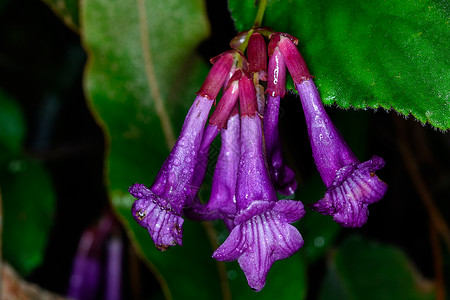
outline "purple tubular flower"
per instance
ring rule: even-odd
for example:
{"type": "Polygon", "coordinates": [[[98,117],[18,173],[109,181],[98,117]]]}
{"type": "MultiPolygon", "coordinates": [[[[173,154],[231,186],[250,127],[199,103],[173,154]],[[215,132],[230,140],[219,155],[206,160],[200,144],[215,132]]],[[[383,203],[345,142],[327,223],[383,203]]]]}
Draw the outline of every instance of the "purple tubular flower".
{"type": "Polygon", "coordinates": [[[387,185],[376,176],[375,171],[383,167],[384,163],[383,159],[374,155],[370,160],[361,163],[353,153],[327,114],[324,108],[316,87],[311,79],[305,64],[294,44],[288,39],[281,39],[279,45],[283,57],[289,57],[289,62],[285,59],[289,72],[293,68],[292,76],[301,100],[308,129],[308,134],[310,139],[314,161],[327,189],[324,198],[312,205],[314,209],[326,215],[332,215],[336,222],[345,227],[360,227],[366,222],[369,213],[368,205],[381,199],[387,191],[387,185]]]}
{"type": "Polygon", "coordinates": [[[296,228],[289,224],[298,220],[306,213],[301,202],[292,200],[283,200],[277,201],[276,193],[272,185],[265,165],[262,141],[262,128],[261,119],[257,112],[256,103],[256,97],[252,80],[246,75],[241,78],[239,83],[241,114],[241,153],[236,188],[236,203],[237,213],[234,220],[235,226],[226,240],[213,254],[213,258],[222,261],[238,260],[239,264],[247,278],[248,283],[251,288],[258,291],[264,287],[267,275],[272,265],[276,260],[285,259],[297,251],[303,244],[302,237],[296,228]]]}
{"type": "MultiPolygon", "coordinates": [[[[196,168],[196,175],[193,179],[193,198],[195,198],[205,175],[208,161],[208,154],[211,143],[220,130],[223,133],[227,125],[227,121],[232,113],[233,107],[235,107],[239,95],[238,82],[242,72],[239,69],[229,81],[229,85],[226,89],[219,103],[210,118],[209,123],[206,129],[202,143],[200,154],[196,168]]],[[[207,208],[198,201],[194,201],[188,205],[186,212],[191,219],[211,220],[219,218],[220,214],[213,213],[210,208],[207,208]]],[[[228,141],[230,147],[235,141],[228,141]]],[[[220,151],[229,151],[228,149],[222,150],[220,151]]],[[[218,162],[219,165],[220,160],[218,162]]]]}
{"type": "MultiPolygon", "coordinates": [[[[295,178],[295,174],[285,163],[283,159],[281,143],[278,131],[278,122],[280,103],[280,98],[284,96],[285,92],[286,74],[286,67],[282,55],[278,48],[268,52],[272,52],[269,61],[269,66],[267,90],[267,106],[264,113],[264,133],[266,149],[266,153],[268,162],[270,175],[275,188],[278,192],[284,195],[291,195],[295,192],[297,185],[295,178]]],[[[269,47],[273,44],[270,41],[269,47]]]]}
{"type": "MultiPolygon", "coordinates": [[[[186,204],[188,208],[199,202],[198,199],[198,192],[200,189],[205,176],[208,163],[208,158],[210,146],[211,144],[222,128],[226,127],[228,117],[236,102],[238,97],[238,81],[241,76],[242,72],[239,68],[237,71],[234,62],[224,82],[224,93],[217,106],[210,118],[207,126],[204,132],[195,170],[195,175],[192,184],[192,196],[186,204]],[[229,75],[232,70],[233,74],[229,75]]],[[[231,52],[235,59],[241,55],[235,51],[231,52]]],[[[189,215],[189,217],[196,219],[194,215],[189,215]]],[[[189,214],[189,208],[187,212],[189,214]]]]}
{"type": "Polygon", "coordinates": [[[224,54],[217,59],[206,79],[187,115],[180,134],[168,158],[167,158],[150,188],[148,188],[142,184],[135,184],[129,188],[129,192],[137,199],[132,205],[132,215],[141,227],[147,228],[158,250],[165,250],[176,244],[182,245],[182,225],[184,221],[181,216],[186,200],[190,198],[192,194],[191,186],[203,135],[204,127],[212,105],[224,82],[233,62],[232,54],[224,54]]]}
{"type": "Polygon", "coordinates": [[[196,207],[195,213],[202,216],[202,220],[209,220],[222,219],[230,231],[234,226],[233,222],[236,211],[236,207],[235,192],[238,168],[240,157],[240,120],[238,112],[238,106],[236,105],[227,122],[227,127],[221,129],[221,136],[222,144],[214,172],[210,199],[206,205],[196,207]]]}
{"type": "Polygon", "coordinates": [[[208,164],[208,158],[210,146],[215,138],[218,134],[220,130],[216,126],[208,124],[205,129],[203,135],[201,144],[194,172],[195,175],[192,180],[191,187],[191,196],[186,200],[185,207],[188,209],[194,205],[199,202],[198,197],[198,193],[202,185],[206,172],[208,164]]]}

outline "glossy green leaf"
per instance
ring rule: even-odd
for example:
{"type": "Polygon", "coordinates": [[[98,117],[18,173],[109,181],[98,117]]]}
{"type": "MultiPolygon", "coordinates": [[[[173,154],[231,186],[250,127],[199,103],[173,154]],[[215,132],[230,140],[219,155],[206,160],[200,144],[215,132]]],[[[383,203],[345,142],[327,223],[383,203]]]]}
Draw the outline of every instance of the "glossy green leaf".
{"type": "Polygon", "coordinates": [[[68,27],[77,32],[79,31],[79,0],[41,0],[46,4],[49,6],[49,7],[68,27]]]}
{"type": "Polygon", "coordinates": [[[15,159],[10,161],[6,168],[3,168],[0,173],[0,184],[4,219],[2,243],[4,258],[9,262],[23,275],[27,275],[35,268],[40,265],[43,259],[50,229],[52,224],[55,200],[55,196],[50,176],[40,164],[27,159],[15,159]]]}
{"type": "Polygon", "coordinates": [[[92,110],[103,127],[108,138],[107,175],[112,203],[138,249],[159,280],[166,298],[181,299],[216,299],[221,297],[220,282],[215,262],[211,257],[213,251],[202,224],[189,221],[184,222],[183,245],[161,252],[156,249],[146,229],[137,225],[130,213],[133,199],[126,190],[135,182],[150,185],[168,154],[180,129],[186,113],[193,102],[195,95],[206,76],[209,66],[195,54],[195,49],[207,35],[209,30],[203,1],[150,1],[138,0],[131,2],[100,0],[81,1],[82,36],[89,58],[85,81],[85,86],[92,110]]]}
{"type": "MultiPolygon", "coordinates": [[[[311,2],[300,0],[285,1],[277,0],[269,0],[262,25],[271,27],[275,30],[292,34],[299,39],[299,48],[326,104],[335,103],[343,108],[353,107],[362,109],[383,107],[388,110],[393,109],[407,116],[411,114],[423,123],[428,122],[434,126],[446,130],[450,128],[450,101],[449,97],[450,83],[450,57],[448,53],[448,40],[450,40],[450,26],[448,21],[450,7],[447,1],[404,1],[400,0],[388,1],[327,1],[323,0],[311,2]]],[[[229,6],[238,31],[248,30],[252,25],[257,9],[253,0],[229,0],[229,6]]]]}
{"type": "Polygon", "coordinates": [[[353,237],[346,240],[336,251],[329,262],[329,269],[323,285],[319,299],[322,300],[328,300],[337,299],[341,300],[352,299],[364,299],[369,300],[374,299],[400,299],[417,300],[434,299],[434,289],[432,283],[421,277],[412,265],[404,253],[400,250],[394,247],[370,242],[359,237],[353,237]]]}

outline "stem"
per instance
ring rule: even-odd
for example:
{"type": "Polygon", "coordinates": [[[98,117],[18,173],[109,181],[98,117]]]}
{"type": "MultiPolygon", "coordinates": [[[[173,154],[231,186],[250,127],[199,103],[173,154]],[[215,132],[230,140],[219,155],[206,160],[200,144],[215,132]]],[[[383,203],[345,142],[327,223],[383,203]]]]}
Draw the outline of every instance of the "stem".
{"type": "Polygon", "coordinates": [[[242,51],[242,52],[246,52],[245,51],[247,47],[249,42],[249,40],[254,31],[253,27],[252,29],[249,30],[244,41],[239,47],[238,49],[242,51]]]}
{"type": "Polygon", "coordinates": [[[433,257],[435,277],[434,282],[435,280],[436,294],[436,300],[445,300],[446,291],[445,284],[444,272],[443,267],[443,260],[440,242],[439,240],[438,233],[436,228],[430,220],[430,235],[433,257]]]}
{"type": "Polygon", "coordinates": [[[248,45],[249,40],[254,31],[254,28],[259,27],[261,26],[263,17],[265,12],[267,1],[268,0],[260,0],[258,10],[255,18],[254,21],[252,29],[249,30],[244,41],[240,46],[241,47],[237,48],[243,52],[245,51],[248,45]]]}
{"type": "Polygon", "coordinates": [[[254,21],[253,27],[260,27],[262,23],[262,21],[264,14],[267,2],[267,0],[260,0],[260,4],[259,5],[257,14],[254,21]]]}

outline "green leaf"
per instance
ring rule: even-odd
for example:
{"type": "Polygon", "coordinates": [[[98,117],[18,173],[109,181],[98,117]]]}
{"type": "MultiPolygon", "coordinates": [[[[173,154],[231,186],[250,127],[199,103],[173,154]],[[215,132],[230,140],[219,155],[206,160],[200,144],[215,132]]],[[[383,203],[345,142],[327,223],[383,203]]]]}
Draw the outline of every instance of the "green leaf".
{"type": "Polygon", "coordinates": [[[2,247],[4,256],[22,275],[27,275],[42,262],[53,217],[55,196],[50,177],[42,165],[23,157],[23,145],[26,129],[25,119],[21,109],[17,102],[0,89],[0,194],[2,213],[4,218],[3,225],[2,247]]]}
{"type": "Polygon", "coordinates": [[[80,27],[79,22],[79,0],[42,0],[68,27],[78,33],[80,27]]]}
{"type": "Polygon", "coordinates": [[[329,269],[322,288],[319,298],[321,300],[340,299],[338,300],[355,299],[364,299],[369,300],[374,299],[400,299],[417,300],[434,299],[434,289],[432,283],[426,280],[419,275],[406,256],[402,251],[394,247],[379,244],[370,242],[359,237],[353,237],[346,240],[337,250],[332,257],[329,263],[329,269]]]}
{"type": "MultiPolygon", "coordinates": [[[[299,49],[304,57],[322,96],[325,104],[335,103],[343,108],[353,107],[362,109],[383,107],[388,110],[393,109],[407,116],[411,114],[423,123],[428,122],[435,127],[445,130],[450,129],[450,101],[449,97],[450,83],[450,59],[447,42],[450,38],[449,18],[449,7],[447,1],[384,1],[380,0],[372,1],[315,1],[295,0],[289,1],[269,0],[262,26],[268,26],[278,31],[290,33],[299,39],[299,49]]],[[[255,0],[229,0],[229,6],[238,31],[248,30],[252,25],[257,9],[254,5],[255,0]]]]}
{"type": "Polygon", "coordinates": [[[159,280],[166,298],[181,299],[220,299],[221,292],[216,263],[211,257],[213,251],[202,224],[188,221],[184,223],[183,245],[161,252],[156,249],[147,230],[137,225],[131,215],[132,198],[126,190],[136,181],[150,186],[175,140],[187,112],[208,71],[208,65],[195,54],[196,47],[207,36],[209,28],[205,14],[204,4],[201,0],[191,1],[150,1],[138,0],[130,2],[103,0],[87,0],[81,2],[80,9],[82,39],[89,56],[85,79],[85,87],[94,115],[102,125],[109,142],[109,150],[107,158],[107,176],[112,204],[125,226],[136,247],[159,280]]]}
{"type": "Polygon", "coordinates": [[[0,163],[8,159],[12,156],[16,156],[22,154],[22,146],[25,136],[25,120],[22,112],[17,102],[16,102],[2,90],[0,88],[0,163]]]}
{"type": "Polygon", "coordinates": [[[2,240],[3,252],[4,257],[24,276],[28,274],[35,268],[40,265],[43,259],[49,233],[52,224],[55,200],[55,196],[50,176],[43,167],[39,163],[23,159],[18,159],[10,161],[8,168],[0,171],[0,182],[4,221],[3,236],[2,240]]]}

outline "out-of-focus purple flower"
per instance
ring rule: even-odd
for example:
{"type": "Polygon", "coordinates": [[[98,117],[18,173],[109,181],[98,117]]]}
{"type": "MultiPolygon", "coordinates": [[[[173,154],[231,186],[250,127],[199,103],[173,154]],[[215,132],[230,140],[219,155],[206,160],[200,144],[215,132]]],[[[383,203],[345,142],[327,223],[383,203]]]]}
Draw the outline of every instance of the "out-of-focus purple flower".
{"type": "Polygon", "coordinates": [[[235,226],[226,240],[213,254],[214,258],[221,261],[227,261],[238,260],[239,264],[247,278],[248,283],[251,288],[258,291],[264,287],[267,275],[274,261],[289,257],[303,245],[302,237],[296,228],[289,224],[300,219],[305,214],[302,202],[291,200],[283,200],[277,201],[277,197],[269,177],[265,164],[263,149],[262,123],[257,111],[256,96],[252,80],[246,75],[239,80],[239,93],[241,112],[241,158],[239,164],[236,191],[236,205],[237,211],[234,221],[235,226]]]}
{"type": "Polygon", "coordinates": [[[101,271],[101,260],[100,253],[94,253],[101,249],[94,249],[99,247],[99,245],[93,245],[97,243],[97,241],[95,241],[96,233],[95,229],[88,229],[82,235],[75,258],[74,258],[67,296],[74,299],[87,300],[95,299],[99,291],[102,276],[101,271]]]}
{"type": "Polygon", "coordinates": [[[269,64],[267,88],[267,105],[264,114],[264,132],[266,151],[270,175],[275,188],[278,192],[284,195],[291,195],[295,192],[297,185],[295,178],[295,174],[292,169],[286,165],[283,158],[281,142],[279,135],[278,123],[280,104],[280,99],[285,95],[286,75],[286,67],[282,56],[273,38],[269,43],[269,64]]]}
{"type": "MultiPolygon", "coordinates": [[[[100,294],[100,290],[104,277],[109,275],[105,273],[102,256],[103,257],[105,249],[105,243],[111,233],[112,228],[114,228],[114,218],[109,214],[102,218],[98,224],[85,230],[80,239],[77,251],[74,258],[67,294],[68,298],[80,300],[90,300],[97,299],[100,294]]],[[[120,278],[117,279],[120,283],[120,278]]]]}
{"type": "Polygon", "coordinates": [[[360,227],[366,222],[369,213],[368,205],[381,199],[387,191],[387,185],[376,176],[375,171],[383,167],[384,163],[383,159],[374,155],[370,160],[361,163],[353,153],[325,111],[317,89],[312,80],[305,63],[293,42],[289,38],[282,37],[278,44],[289,71],[293,79],[300,97],[303,108],[308,129],[308,133],[311,144],[314,161],[327,189],[324,197],[311,206],[316,210],[327,215],[332,215],[335,221],[345,227],[360,227]]]}
{"type": "Polygon", "coordinates": [[[234,60],[233,54],[228,52],[217,58],[188,113],[179,136],[168,158],[167,158],[150,188],[140,184],[135,184],[129,188],[129,192],[137,199],[132,205],[132,215],[141,227],[147,228],[158,250],[165,250],[176,244],[182,245],[182,227],[183,221],[182,214],[186,201],[192,198],[192,181],[195,174],[195,168],[205,126],[211,107],[228,75],[234,60]]]}
{"type": "Polygon", "coordinates": [[[105,297],[103,298],[110,300],[118,300],[122,299],[122,285],[123,245],[122,239],[117,235],[112,235],[107,242],[106,264],[105,277],[105,284],[104,289],[105,297]]]}

